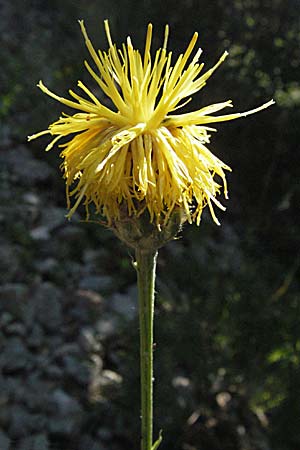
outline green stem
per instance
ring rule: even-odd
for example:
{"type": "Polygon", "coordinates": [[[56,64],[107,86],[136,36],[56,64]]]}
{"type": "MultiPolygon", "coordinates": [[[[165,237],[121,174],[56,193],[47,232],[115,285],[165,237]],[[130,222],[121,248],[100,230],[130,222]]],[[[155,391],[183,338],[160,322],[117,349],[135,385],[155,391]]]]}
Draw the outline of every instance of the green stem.
{"type": "Polygon", "coordinates": [[[153,428],[153,330],[154,308],[154,294],[156,265],[157,251],[142,249],[136,249],[136,263],[138,284],[139,304],[140,343],[140,366],[141,388],[141,450],[152,450],[153,428]]]}

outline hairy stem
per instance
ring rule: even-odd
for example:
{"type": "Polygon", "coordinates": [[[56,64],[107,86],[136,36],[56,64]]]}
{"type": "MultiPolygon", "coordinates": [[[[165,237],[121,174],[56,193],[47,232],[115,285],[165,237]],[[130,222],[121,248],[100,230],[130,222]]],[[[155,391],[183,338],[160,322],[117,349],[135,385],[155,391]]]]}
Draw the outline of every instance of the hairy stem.
{"type": "Polygon", "coordinates": [[[154,294],[156,265],[157,251],[142,249],[136,249],[136,263],[138,284],[139,306],[140,342],[140,366],[141,388],[141,450],[152,450],[153,428],[153,330],[154,308],[154,294]]]}

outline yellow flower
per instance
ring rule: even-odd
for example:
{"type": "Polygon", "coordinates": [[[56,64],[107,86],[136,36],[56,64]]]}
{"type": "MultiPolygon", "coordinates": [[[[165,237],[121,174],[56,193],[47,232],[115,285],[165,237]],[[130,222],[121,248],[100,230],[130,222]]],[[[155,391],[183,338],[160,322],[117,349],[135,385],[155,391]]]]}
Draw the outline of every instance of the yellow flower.
{"type": "Polygon", "coordinates": [[[81,111],[73,115],[64,114],[46,130],[29,137],[29,141],[47,133],[55,137],[45,150],[50,150],[59,139],[69,136],[69,140],[61,145],[62,168],[66,182],[70,218],[82,201],[86,207],[88,218],[89,204],[95,204],[96,213],[105,215],[109,223],[119,218],[121,206],[126,205],[128,215],[138,215],[147,209],[151,220],[158,224],[166,223],[174,208],[183,208],[189,222],[195,221],[199,225],[203,208],[208,205],[214,221],[218,224],[212,205],[225,209],[216,198],[220,191],[222,179],[225,198],[227,198],[227,187],[224,170],[231,169],[207,149],[210,133],[217,130],[206,126],[211,123],[226,121],[246,116],[272,105],[272,100],[258,108],[247,112],[220,116],[210,115],[224,108],[233,106],[230,100],[204,107],[197,111],[183,114],[174,114],[175,110],[186,104],[192,95],[204,87],[207,80],[228,55],[226,51],[214,67],[202,74],[203,64],[199,63],[201,48],[191,57],[198,35],[194,34],[185,52],[176,61],[172,61],[172,52],[167,51],[168,26],[166,26],[163,46],[151,58],[152,24],[148,25],[143,58],[133,47],[130,36],[120,50],[112,42],[108,22],[104,23],[109,47],[108,51],[96,51],[87,34],[83,21],[79,21],[86,45],[94,62],[96,70],[85,61],[85,66],[106,97],[111,100],[112,108],[105,106],[80,80],[77,85],[87,97],[81,96],[70,90],[71,100],[60,97],[52,92],[40,81],[38,85],[43,92],[67,106],[81,111]],[[70,197],[76,198],[74,205],[70,208],[70,197]]]}

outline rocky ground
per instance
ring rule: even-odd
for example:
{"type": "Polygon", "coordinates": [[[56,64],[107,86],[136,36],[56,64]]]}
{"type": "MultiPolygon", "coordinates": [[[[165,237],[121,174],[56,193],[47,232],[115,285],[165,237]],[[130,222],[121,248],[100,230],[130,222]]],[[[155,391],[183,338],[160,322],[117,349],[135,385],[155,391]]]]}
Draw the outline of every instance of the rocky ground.
{"type": "MultiPolygon", "coordinates": [[[[81,224],[78,216],[70,223],[65,218],[63,184],[56,169],[37,157],[32,150],[23,145],[11,145],[0,150],[1,185],[0,194],[0,267],[1,279],[0,302],[0,450],[127,450],[138,442],[127,423],[138,422],[138,416],[129,422],[127,416],[131,414],[131,406],[118,405],[119,394],[124,387],[124,373],[129,373],[131,368],[124,370],[124,360],[119,355],[129,350],[123,348],[122,334],[129,334],[137,315],[135,277],[127,250],[119,246],[112,234],[93,224],[81,224]]],[[[183,427],[185,438],[184,450],[254,450],[269,450],[262,423],[243,403],[241,398],[216,391],[211,395],[211,410],[197,409],[188,418],[183,427]]],[[[195,404],[195,393],[186,377],[174,376],[172,382],[178,405],[195,404]]],[[[138,385],[131,385],[131,389],[138,391],[138,385]]]]}
{"type": "Polygon", "coordinates": [[[65,221],[65,208],[58,206],[54,182],[59,176],[49,165],[33,156],[25,146],[18,146],[11,150],[3,149],[0,155],[1,177],[1,199],[0,220],[1,224],[0,249],[1,290],[0,297],[0,450],[46,450],[50,448],[100,450],[119,448],[116,444],[116,435],[112,436],[108,401],[122,385],[122,376],[107,365],[109,343],[120,328],[124,319],[128,321],[135,317],[135,287],[129,287],[129,292],[118,293],[118,276],[113,277],[108,273],[112,264],[111,245],[107,250],[101,241],[112,238],[105,232],[96,249],[85,225],[65,221]]]}

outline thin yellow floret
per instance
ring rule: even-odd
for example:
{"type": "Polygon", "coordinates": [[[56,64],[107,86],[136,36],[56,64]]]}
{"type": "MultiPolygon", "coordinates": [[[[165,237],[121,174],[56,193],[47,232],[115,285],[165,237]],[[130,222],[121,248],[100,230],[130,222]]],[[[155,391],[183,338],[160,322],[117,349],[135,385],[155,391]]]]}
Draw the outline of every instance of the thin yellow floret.
{"type": "Polygon", "coordinates": [[[210,70],[202,74],[203,63],[199,63],[201,48],[191,57],[199,35],[194,34],[185,52],[179,56],[176,62],[172,63],[172,52],[167,51],[169,29],[166,25],[163,46],[151,58],[152,24],[148,26],[143,57],[133,46],[130,37],[120,50],[112,41],[108,21],[104,22],[109,47],[107,51],[95,50],[88,36],[83,21],[79,21],[86,45],[94,64],[94,68],[85,60],[86,68],[105,96],[111,100],[113,108],[106,106],[79,80],[78,85],[84,96],[69,90],[72,101],[52,93],[40,80],[38,87],[46,94],[65,105],[79,111],[73,115],[64,114],[45,131],[30,136],[29,140],[48,134],[54,137],[45,150],[49,150],[61,139],[73,135],[61,145],[62,168],[66,181],[69,218],[75,212],[80,203],[84,203],[89,215],[89,205],[94,204],[97,213],[105,216],[109,223],[120,218],[120,208],[126,206],[129,215],[140,214],[147,208],[151,220],[160,224],[167,221],[174,208],[183,208],[189,222],[200,223],[203,208],[208,205],[214,221],[219,225],[213,206],[225,209],[217,199],[222,189],[226,199],[228,195],[225,173],[230,168],[207,149],[210,138],[210,132],[215,130],[206,126],[211,123],[232,120],[255,113],[273,104],[273,100],[251,111],[220,116],[211,115],[227,107],[232,107],[231,100],[207,106],[193,112],[182,114],[173,114],[175,110],[188,103],[193,95],[205,86],[207,80],[226,58],[227,51],[210,70]],[[76,200],[71,207],[71,197],[76,200]]]}

